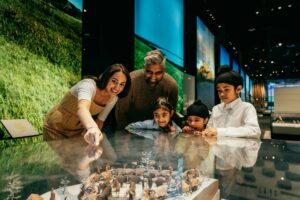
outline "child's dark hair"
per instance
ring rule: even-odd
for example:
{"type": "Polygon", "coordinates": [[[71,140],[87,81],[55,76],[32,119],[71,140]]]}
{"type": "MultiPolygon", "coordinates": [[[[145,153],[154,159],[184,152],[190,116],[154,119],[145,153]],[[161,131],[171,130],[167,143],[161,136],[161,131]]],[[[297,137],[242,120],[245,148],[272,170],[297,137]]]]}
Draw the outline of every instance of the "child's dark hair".
{"type": "Polygon", "coordinates": [[[160,97],[153,103],[152,107],[152,111],[154,111],[159,108],[162,108],[169,111],[170,112],[174,110],[173,106],[171,104],[168,100],[168,99],[164,97],[160,97]]]}
{"type": "Polygon", "coordinates": [[[109,80],[114,74],[118,72],[122,72],[126,77],[126,84],[123,90],[119,95],[117,96],[121,98],[127,96],[128,93],[131,85],[131,79],[128,70],[121,64],[113,64],[104,70],[104,71],[98,78],[93,76],[86,76],[83,78],[90,78],[94,80],[95,80],[96,84],[99,89],[104,89],[107,85],[109,80]]]}
{"type": "Polygon", "coordinates": [[[192,116],[190,115],[197,116],[203,118],[208,118],[209,116],[209,111],[207,106],[203,103],[202,102],[201,100],[197,100],[187,108],[187,116],[192,116]]]}
{"type": "Polygon", "coordinates": [[[216,79],[216,84],[221,83],[226,83],[232,85],[236,88],[240,85],[243,86],[243,79],[240,75],[240,74],[232,70],[231,69],[229,66],[225,66],[220,68],[218,75],[216,79]]]}

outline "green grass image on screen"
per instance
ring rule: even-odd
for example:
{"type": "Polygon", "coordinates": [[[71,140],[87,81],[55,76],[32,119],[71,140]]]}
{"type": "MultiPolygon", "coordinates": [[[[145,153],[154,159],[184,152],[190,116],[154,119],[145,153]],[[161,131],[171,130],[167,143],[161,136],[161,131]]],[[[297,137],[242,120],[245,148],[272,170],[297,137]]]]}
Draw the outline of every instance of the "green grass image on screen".
{"type": "MultiPolygon", "coordinates": [[[[17,119],[26,118],[41,134],[43,123],[45,116],[49,109],[57,103],[71,86],[80,79],[81,71],[81,37],[82,27],[81,14],[72,16],[68,14],[65,9],[72,9],[60,3],[56,5],[48,3],[51,1],[35,0],[28,1],[18,0],[4,0],[0,2],[0,106],[0,119],[17,119]]],[[[18,143],[23,143],[41,140],[40,135],[39,137],[18,140],[18,143]]],[[[9,146],[9,141],[4,142],[0,140],[0,147],[9,146]]]]}
{"type": "MultiPolygon", "coordinates": [[[[174,65],[167,60],[166,65],[166,71],[177,81],[178,87],[178,101],[176,111],[182,113],[183,109],[183,85],[184,73],[180,70],[174,65]]],[[[145,54],[149,51],[154,49],[152,48],[144,42],[136,37],[135,40],[135,69],[142,69],[145,67],[143,66],[145,54]]]]}

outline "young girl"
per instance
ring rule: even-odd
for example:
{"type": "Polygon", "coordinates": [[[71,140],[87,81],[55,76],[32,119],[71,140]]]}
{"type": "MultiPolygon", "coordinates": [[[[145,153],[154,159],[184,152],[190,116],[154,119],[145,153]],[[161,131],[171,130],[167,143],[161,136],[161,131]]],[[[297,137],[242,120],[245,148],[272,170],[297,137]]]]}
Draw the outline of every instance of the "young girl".
{"type": "Polygon", "coordinates": [[[165,132],[169,132],[178,133],[182,131],[180,127],[174,123],[171,119],[174,113],[174,109],[173,107],[168,101],[165,97],[159,97],[155,102],[152,107],[154,119],[150,120],[140,121],[132,123],[126,126],[125,129],[129,131],[133,129],[142,129],[153,130],[157,130],[165,132]]]}
{"type": "Polygon", "coordinates": [[[219,98],[223,102],[213,107],[212,113],[207,126],[208,128],[202,132],[202,136],[223,136],[240,137],[244,137],[259,138],[261,133],[258,122],[256,110],[252,104],[245,102],[243,102],[239,96],[243,86],[243,79],[238,73],[233,71],[229,68],[223,67],[220,72],[216,80],[216,85],[219,98]]]}
{"type": "Polygon", "coordinates": [[[201,100],[197,100],[187,108],[187,124],[188,125],[184,126],[183,131],[185,133],[192,133],[196,135],[201,135],[201,133],[205,128],[206,125],[208,121],[209,115],[209,111],[206,105],[201,102],[201,100]]]}

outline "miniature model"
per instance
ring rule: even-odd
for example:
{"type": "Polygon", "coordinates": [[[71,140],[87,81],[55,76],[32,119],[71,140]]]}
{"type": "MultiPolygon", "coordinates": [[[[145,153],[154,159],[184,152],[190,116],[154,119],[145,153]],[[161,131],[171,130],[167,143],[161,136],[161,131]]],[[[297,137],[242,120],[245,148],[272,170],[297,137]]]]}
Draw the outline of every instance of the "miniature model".
{"type": "Polygon", "coordinates": [[[110,196],[111,198],[112,192],[112,188],[110,184],[108,184],[110,183],[106,181],[104,182],[99,184],[99,189],[100,195],[98,195],[97,200],[109,200],[110,196]]]}
{"type": "Polygon", "coordinates": [[[119,194],[121,186],[120,182],[115,178],[114,180],[113,178],[112,187],[114,190],[115,188],[115,192],[117,196],[118,198],[119,196],[119,194]]]}
{"type": "Polygon", "coordinates": [[[127,190],[126,194],[129,195],[128,200],[134,200],[135,198],[136,193],[135,189],[136,191],[136,186],[135,182],[131,181],[130,184],[128,191],[127,190]]]}

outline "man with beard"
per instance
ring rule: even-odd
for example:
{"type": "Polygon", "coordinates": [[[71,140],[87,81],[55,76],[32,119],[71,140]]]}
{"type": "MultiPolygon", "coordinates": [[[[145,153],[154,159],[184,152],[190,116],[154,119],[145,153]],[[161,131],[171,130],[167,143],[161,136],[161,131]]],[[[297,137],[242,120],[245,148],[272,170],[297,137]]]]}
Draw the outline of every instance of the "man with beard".
{"type": "Polygon", "coordinates": [[[166,97],[175,109],[177,104],[178,98],[178,86],[176,82],[169,74],[165,72],[165,65],[166,59],[161,51],[157,50],[153,50],[146,53],[146,57],[144,59],[144,69],[137,70],[130,72],[131,80],[131,88],[126,98],[120,99],[116,105],[116,120],[118,129],[123,129],[127,125],[132,122],[141,121],[153,118],[152,108],[151,107],[158,97],[166,97]]]}

